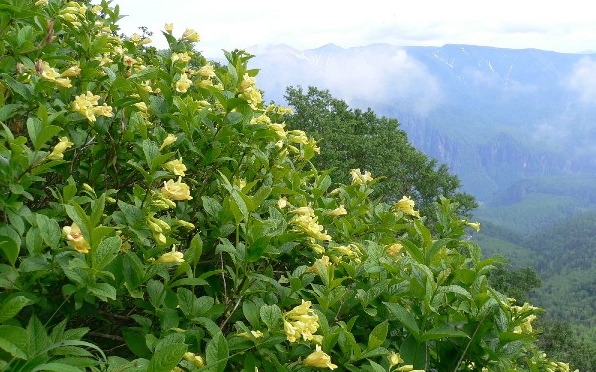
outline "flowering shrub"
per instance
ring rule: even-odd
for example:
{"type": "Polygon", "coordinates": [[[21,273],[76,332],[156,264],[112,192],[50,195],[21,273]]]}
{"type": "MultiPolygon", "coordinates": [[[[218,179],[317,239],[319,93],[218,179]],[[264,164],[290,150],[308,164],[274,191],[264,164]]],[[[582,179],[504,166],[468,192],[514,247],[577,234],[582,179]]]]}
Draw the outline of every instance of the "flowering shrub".
{"type": "Polygon", "coordinates": [[[173,24],[164,27],[170,50],[156,52],[148,38],[136,35],[123,39],[117,36],[118,7],[51,0],[0,0],[0,289],[0,370],[9,371],[302,371],[326,369],[342,371],[514,371],[567,371],[567,364],[551,362],[535,348],[531,322],[539,310],[527,304],[519,306],[490,287],[485,276],[497,261],[482,258],[479,247],[465,239],[467,229],[478,226],[456,217],[456,205],[443,198],[432,234],[407,196],[392,206],[369,199],[376,180],[369,172],[352,171],[353,182],[330,191],[329,172],[312,168],[308,161],[321,150],[303,131],[285,131],[284,119],[292,110],[264,103],[256,82],[257,71],[247,68],[250,55],[241,51],[226,53],[228,64],[221,67],[209,62],[193,49],[200,35],[188,29],[178,38],[173,24]]]}

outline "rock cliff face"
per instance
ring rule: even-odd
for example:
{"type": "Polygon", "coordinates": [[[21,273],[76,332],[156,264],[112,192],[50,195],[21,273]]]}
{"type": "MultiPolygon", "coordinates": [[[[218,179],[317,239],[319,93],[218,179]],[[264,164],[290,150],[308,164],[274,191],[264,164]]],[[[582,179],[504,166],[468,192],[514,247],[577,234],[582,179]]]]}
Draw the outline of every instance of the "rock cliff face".
{"type": "Polygon", "coordinates": [[[330,44],[318,49],[299,51],[287,46],[269,47],[251,51],[257,55],[252,65],[263,70],[258,82],[265,92],[265,98],[282,102],[285,86],[311,85],[330,90],[333,95],[347,101],[350,105],[364,108],[370,107],[379,114],[398,119],[413,145],[449,166],[461,179],[466,191],[473,193],[482,201],[489,201],[494,195],[501,195],[521,180],[596,172],[596,55],[566,54],[531,49],[519,50],[463,45],[447,45],[443,47],[404,47],[378,44],[364,47],[345,49],[330,44]]]}

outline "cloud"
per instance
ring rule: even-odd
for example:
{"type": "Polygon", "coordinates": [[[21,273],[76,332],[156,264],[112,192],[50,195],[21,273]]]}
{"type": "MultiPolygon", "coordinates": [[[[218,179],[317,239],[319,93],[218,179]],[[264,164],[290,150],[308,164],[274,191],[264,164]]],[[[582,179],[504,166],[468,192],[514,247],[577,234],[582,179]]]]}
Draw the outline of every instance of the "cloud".
{"type": "Polygon", "coordinates": [[[274,100],[278,102],[286,86],[313,86],[330,91],[334,97],[344,100],[352,106],[363,108],[370,107],[374,109],[382,107],[402,105],[406,104],[420,114],[426,114],[443,101],[443,93],[438,80],[420,63],[403,49],[386,45],[371,46],[366,48],[357,48],[343,49],[333,44],[321,48],[301,51],[284,46],[256,49],[256,57],[252,63],[254,67],[262,69],[256,83],[265,91],[265,98],[274,100]]]}
{"type": "Polygon", "coordinates": [[[580,100],[583,104],[590,105],[596,105],[596,61],[591,57],[584,57],[574,65],[570,74],[566,81],[566,86],[571,90],[578,94],[580,100]]]}

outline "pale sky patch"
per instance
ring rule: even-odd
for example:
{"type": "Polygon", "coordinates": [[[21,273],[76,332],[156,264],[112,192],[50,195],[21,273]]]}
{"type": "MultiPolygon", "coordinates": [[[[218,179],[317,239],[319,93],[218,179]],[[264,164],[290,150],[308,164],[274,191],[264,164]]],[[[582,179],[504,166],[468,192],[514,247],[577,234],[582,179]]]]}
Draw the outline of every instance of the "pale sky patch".
{"type": "Polygon", "coordinates": [[[210,57],[221,57],[221,49],[230,50],[258,45],[287,44],[298,49],[310,49],[333,43],[345,48],[380,43],[387,43],[403,46],[441,46],[445,44],[467,44],[508,48],[532,48],[572,53],[596,50],[596,15],[588,1],[578,0],[549,2],[534,0],[505,0],[488,2],[479,0],[371,0],[364,2],[329,0],[276,1],[270,0],[244,1],[182,0],[113,0],[112,5],[120,4],[122,14],[130,15],[119,23],[125,33],[132,34],[140,26],[146,26],[154,32],[154,45],[165,48],[165,40],[159,32],[167,21],[175,24],[174,35],[180,35],[186,27],[197,30],[203,39],[196,47],[210,57]]]}

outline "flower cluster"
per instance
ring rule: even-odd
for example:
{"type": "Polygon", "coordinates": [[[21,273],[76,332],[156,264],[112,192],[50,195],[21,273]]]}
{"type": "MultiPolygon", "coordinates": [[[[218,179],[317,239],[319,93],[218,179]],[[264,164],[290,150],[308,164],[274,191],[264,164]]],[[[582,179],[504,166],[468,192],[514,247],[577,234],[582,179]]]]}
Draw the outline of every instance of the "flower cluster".
{"type": "Polygon", "coordinates": [[[48,62],[39,60],[36,63],[36,70],[43,79],[53,82],[59,86],[68,88],[73,87],[69,78],[80,75],[81,71],[78,65],[72,66],[67,69],[62,73],[59,73],[56,69],[51,67],[48,62]]]}
{"type": "Polygon", "coordinates": [[[261,93],[259,89],[255,86],[256,80],[255,78],[250,76],[245,72],[243,79],[238,88],[238,90],[243,98],[245,98],[253,109],[256,109],[259,104],[263,101],[261,93]]]}
{"type": "Polygon", "coordinates": [[[311,308],[311,302],[302,300],[302,304],[283,314],[284,331],[285,331],[288,341],[295,342],[301,337],[305,340],[316,340],[316,336],[312,334],[319,328],[318,317],[311,308]]]}
{"type": "Polygon", "coordinates": [[[75,98],[71,105],[72,110],[86,117],[91,122],[97,121],[95,115],[101,115],[107,117],[112,117],[112,108],[104,103],[101,107],[98,102],[99,102],[100,96],[98,95],[94,95],[89,90],[85,93],[75,97],[75,98]]]}
{"type": "Polygon", "coordinates": [[[60,10],[59,17],[65,21],[68,24],[78,29],[86,19],[85,15],[87,8],[86,6],[80,3],[75,1],[71,1],[66,4],[66,7],[60,10]]]}
{"type": "Polygon", "coordinates": [[[316,240],[329,241],[332,239],[330,235],[327,234],[327,231],[324,231],[324,227],[317,222],[318,218],[314,213],[314,210],[310,207],[301,207],[291,211],[297,215],[291,220],[292,224],[296,226],[297,230],[306,233],[310,237],[316,240]]]}
{"type": "Polygon", "coordinates": [[[360,185],[365,184],[373,180],[373,178],[370,172],[366,170],[363,174],[360,169],[353,169],[349,172],[352,178],[352,184],[355,185],[360,185]]]}
{"type": "Polygon", "coordinates": [[[510,306],[513,313],[513,319],[517,321],[521,319],[521,323],[517,326],[514,327],[513,332],[519,334],[532,334],[533,330],[531,322],[537,318],[535,314],[532,313],[528,315],[529,312],[533,312],[539,309],[539,308],[532,306],[528,303],[524,303],[523,306],[510,306]]]}

